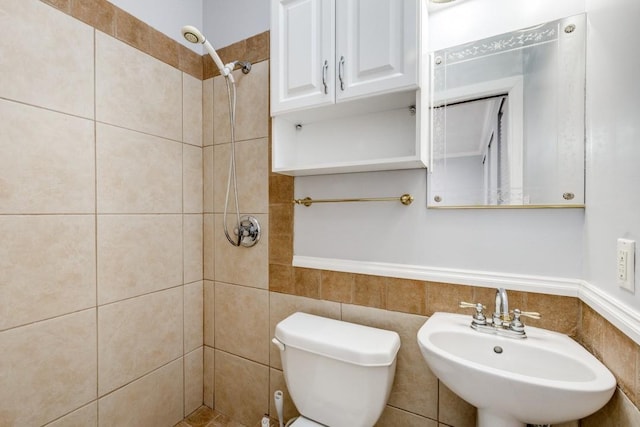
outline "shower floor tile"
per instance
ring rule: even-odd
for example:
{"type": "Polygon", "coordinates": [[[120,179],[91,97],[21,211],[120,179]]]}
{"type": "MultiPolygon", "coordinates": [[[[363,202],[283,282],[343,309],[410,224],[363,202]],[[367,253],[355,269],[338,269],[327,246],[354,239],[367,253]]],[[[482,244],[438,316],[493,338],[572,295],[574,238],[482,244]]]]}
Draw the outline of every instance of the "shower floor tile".
{"type": "MultiPolygon", "coordinates": [[[[202,406],[182,421],[173,427],[261,427],[261,421],[259,418],[253,425],[249,426],[233,421],[227,416],[205,406],[202,406]]],[[[277,427],[278,423],[277,421],[272,419],[269,427],[277,427]]]]}

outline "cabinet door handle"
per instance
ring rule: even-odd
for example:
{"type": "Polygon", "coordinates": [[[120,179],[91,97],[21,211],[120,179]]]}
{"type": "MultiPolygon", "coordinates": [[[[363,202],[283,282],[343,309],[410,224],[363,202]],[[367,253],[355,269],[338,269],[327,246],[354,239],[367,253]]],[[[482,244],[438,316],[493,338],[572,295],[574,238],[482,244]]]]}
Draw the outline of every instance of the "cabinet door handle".
{"type": "Polygon", "coordinates": [[[327,76],[328,68],[328,62],[326,59],[324,62],[322,73],[322,82],[324,86],[324,93],[327,94],[328,94],[327,76]]]}
{"type": "Polygon", "coordinates": [[[343,76],[345,60],[344,61],[344,56],[341,56],[339,63],[338,72],[339,72],[340,88],[343,92],[345,89],[345,88],[343,76]]]}

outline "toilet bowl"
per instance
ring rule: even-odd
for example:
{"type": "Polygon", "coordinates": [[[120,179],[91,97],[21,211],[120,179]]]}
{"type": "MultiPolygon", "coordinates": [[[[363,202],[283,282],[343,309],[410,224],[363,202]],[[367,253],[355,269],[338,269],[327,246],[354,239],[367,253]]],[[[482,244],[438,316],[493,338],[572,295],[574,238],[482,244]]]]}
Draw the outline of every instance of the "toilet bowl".
{"type": "Polygon", "coordinates": [[[279,347],[285,380],[291,397],[301,416],[291,426],[298,427],[372,427],[380,417],[388,399],[394,379],[397,353],[400,347],[400,338],[396,332],[375,328],[298,312],[277,323],[273,342],[279,347]]]}

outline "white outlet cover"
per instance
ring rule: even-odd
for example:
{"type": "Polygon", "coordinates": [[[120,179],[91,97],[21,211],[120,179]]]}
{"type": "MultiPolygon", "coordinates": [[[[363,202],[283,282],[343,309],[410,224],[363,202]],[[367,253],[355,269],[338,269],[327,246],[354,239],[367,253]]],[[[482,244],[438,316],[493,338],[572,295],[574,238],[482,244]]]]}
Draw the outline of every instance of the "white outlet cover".
{"type": "Polygon", "coordinates": [[[616,267],[616,274],[618,285],[623,288],[631,292],[635,292],[635,241],[621,238],[617,240],[616,267]]]}

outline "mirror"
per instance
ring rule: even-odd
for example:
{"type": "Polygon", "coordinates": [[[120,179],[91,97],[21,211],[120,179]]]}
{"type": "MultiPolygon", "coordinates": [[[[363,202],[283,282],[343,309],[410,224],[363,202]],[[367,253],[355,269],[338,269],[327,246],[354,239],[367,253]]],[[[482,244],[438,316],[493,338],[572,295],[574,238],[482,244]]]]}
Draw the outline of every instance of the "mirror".
{"type": "Polygon", "coordinates": [[[428,208],[455,208],[584,207],[585,40],[586,28],[585,14],[563,19],[431,53],[431,163],[428,176],[428,208]]]}

